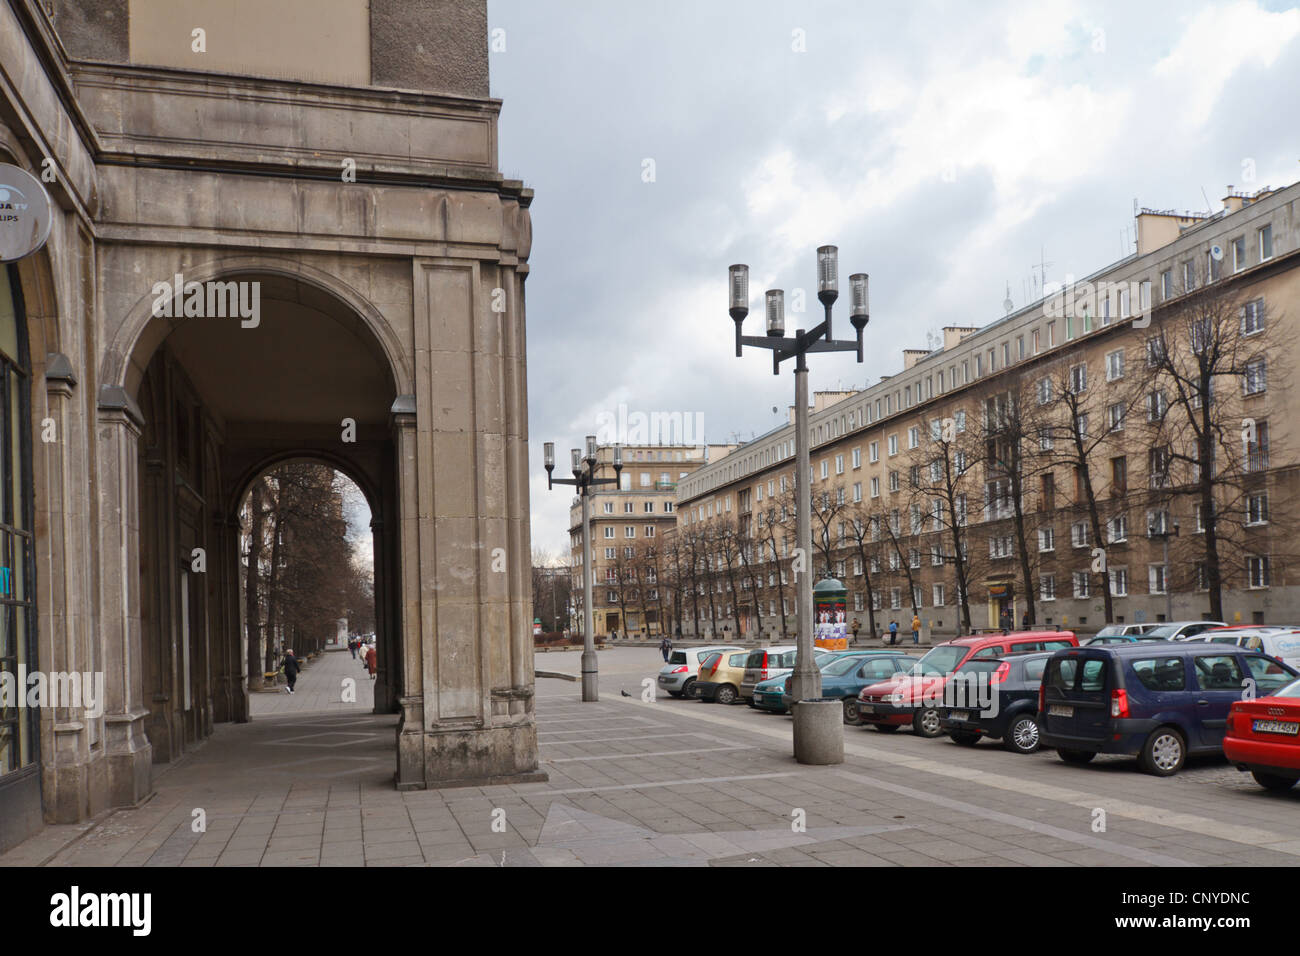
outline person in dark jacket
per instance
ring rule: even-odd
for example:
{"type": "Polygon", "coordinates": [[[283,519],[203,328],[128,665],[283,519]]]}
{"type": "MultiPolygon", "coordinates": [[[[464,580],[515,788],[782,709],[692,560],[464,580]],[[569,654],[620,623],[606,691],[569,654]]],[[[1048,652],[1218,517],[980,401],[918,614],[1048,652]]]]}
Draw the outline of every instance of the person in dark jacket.
{"type": "Polygon", "coordinates": [[[287,685],[286,689],[288,693],[293,694],[298,674],[300,670],[300,665],[291,648],[286,650],[282,664],[282,668],[285,674],[287,685]]]}
{"type": "Polygon", "coordinates": [[[668,637],[665,635],[662,639],[660,644],[660,648],[665,664],[669,661],[672,645],[668,637]]]}

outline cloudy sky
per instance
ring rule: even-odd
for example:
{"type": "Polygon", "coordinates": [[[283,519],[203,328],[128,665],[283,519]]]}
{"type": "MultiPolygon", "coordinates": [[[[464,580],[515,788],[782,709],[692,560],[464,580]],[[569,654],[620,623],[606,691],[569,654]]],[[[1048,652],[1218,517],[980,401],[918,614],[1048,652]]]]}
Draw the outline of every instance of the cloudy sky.
{"type": "MultiPolygon", "coordinates": [[[[489,28],[506,48],[491,54],[492,95],[502,98],[500,168],[534,188],[532,270],[527,286],[533,546],[557,554],[566,550],[569,491],[546,492],[541,443],[553,439],[562,456],[623,402],[631,411],[702,412],[709,441],[745,439],[770,429],[792,401],[793,376],[773,377],[767,353],[735,358],[725,279],[729,263],[749,263],[753,299],[747,331],[759,335],[762,290],[805,288],[814,307],[814,249],[825,242],[840,246],[841,274],[870,273],[872,313],[865,364],[835,354],[812,357],[812,389],[862,386],[901,369],[901,353],[947,325],[983,325],[1000,317],[1008,283],[1016,308],[1037,297],[1042,259],[1049,288],[1067,274],[1083,276],[1132,251],[1132,206],[1216,211],[1228,185],[1251,190],[1300,180],[1300,11],[1288,4],[1260,2],[1150,2],[874,3],[821,0],[670,0],[641,4],[489,0],[489,28]]],[[[839,329],[849,329],[842,298],[839,329]]]]}

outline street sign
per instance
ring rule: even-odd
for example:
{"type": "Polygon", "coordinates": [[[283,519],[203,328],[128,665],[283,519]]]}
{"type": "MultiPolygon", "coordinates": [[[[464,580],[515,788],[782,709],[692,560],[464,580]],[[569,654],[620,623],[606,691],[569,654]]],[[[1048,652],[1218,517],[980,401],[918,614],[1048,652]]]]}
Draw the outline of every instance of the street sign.
{"type": "Polygon", "coordinates": [[[39,181],[21,168],[8,164],[0,164],[0,262],[16,261],[34,253],[44,245],[50,233],[52,204],[49,195],[39,181]]]}

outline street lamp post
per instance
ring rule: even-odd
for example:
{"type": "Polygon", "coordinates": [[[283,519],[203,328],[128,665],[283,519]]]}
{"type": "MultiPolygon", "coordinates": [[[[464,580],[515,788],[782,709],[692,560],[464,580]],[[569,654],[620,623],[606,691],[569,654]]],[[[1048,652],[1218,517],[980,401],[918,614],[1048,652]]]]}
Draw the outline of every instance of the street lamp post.
{"type": "Polygon", "coordinates": [[[808,352],[855,351],[860,364],[863,360],[863,332],[868,322],[868,276],[862,273],[850,275],[851,299],[850,320],[856,331],[856,341],[837,341],[832,338],[832,307],[838,296],[838,249],[830,245],[817,248],[818,299],[824,305],[825,319],[812,330],[797,329],[793,337],[785,337],[784,290],[768,290],[765,295],[767,333],[764,337],[742,335],[742,324],[748,313],[748,265],[730,265],[730,316],[734,322],[736,357],[741,357],[745,345],[773,351],[773,374],[779,374],[781,362],[795,358],[796,464],[796,534],[802,570],[796,564],[796,593],[798,604],[796,665],[790,681],[790,693],[795,702],[821,695],[820,671],[816,668],[813,651],[811,492],[808,423],[808,370],[805,357],[808,352]]]}
{"type": "Polygon", "coordinates": [[[598,670],[594,639],[592,600],[593,580],[592,551],[590,537],[590,495],[596,486],[619,483],[622,467],[621,444],[614,444],[614,462],[615,478],[596,478],[597,445],[595,436],[586,436],[586,456],[578,449],[571,449],[572,479],[553,479],[554,459],[554,442],[544,443],[544,463],[548,478],[548,491],[556,484],[576,486],[580,497],[582,529],[584,602],[584,648],[581,660],[582,682],[582,702],[598,702],[598,670]]]}

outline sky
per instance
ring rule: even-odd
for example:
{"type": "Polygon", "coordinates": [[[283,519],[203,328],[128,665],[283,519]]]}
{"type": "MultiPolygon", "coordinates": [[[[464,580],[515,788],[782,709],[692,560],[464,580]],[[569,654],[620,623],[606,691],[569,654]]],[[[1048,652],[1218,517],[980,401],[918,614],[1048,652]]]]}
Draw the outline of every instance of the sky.
{"type": "MultiPolygon", "coordinates": [[[[728,264],[749,263],[751,307],[746,333],[761,334],[763,289],[787,289],[787,329],[817,324],[821,316],[792,314],[792,290],[802,288],[815,309],[815,248],[837,244],[842,278],[860,270],[871,275],[871,316],[863,365],[850,354],[811,356],[811,389],[859,388],[901,370],[903,348],[922,348],[944,325],[984,325],[1001,317],[1007,292],[1018,309],[1067,276],[1084,276],[1133,251],[1133,207],[1216,212],[1226,191],[1287,185],[1300,178],[1300,10],[1289,4],[1254,2],[1085,2],[875,3],[822,0],[692,0],[640,3],[489,0],[491,93],[504,101],[499,124],[499,168],[534,189],[531,270],[526,286],[532,548],[566,555],[570,488],[547,491],[541,445],[554,440],[561,459],[616,410],[701,414],[709,442],[747,440],[784,421],[794,393],[789,364],[775,377],[766,351],[735,358],[726,282],[728,264]]],[[[848,333],[846,289],[842,288],[836,329],[848,333]]]]}

